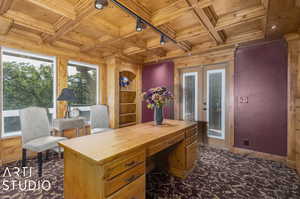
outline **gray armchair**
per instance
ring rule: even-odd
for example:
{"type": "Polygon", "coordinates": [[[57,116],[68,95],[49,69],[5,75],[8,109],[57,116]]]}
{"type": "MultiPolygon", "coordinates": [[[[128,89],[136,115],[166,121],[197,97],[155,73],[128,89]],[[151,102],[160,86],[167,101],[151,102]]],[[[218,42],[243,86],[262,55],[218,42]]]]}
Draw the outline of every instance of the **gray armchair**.
{"type": "Polygon", "coordinates": [[[20,110],[20,116],[22,136],[22,147],[23,151],[22,156],[22,166],[25,167],[26,165],[26,154],[27,150],[33,151],[38,153],[38,174],[41,178],[42,174],[42,152],[57,148],[59,147],[57,143],[60,141],[64,140],[67,138],[51,136],[50,131],[50,127],[46,109],[37,107],[31,107],[20,110]]]}
{"type": "Polygon", "coordinates": [[[108,107],[105,105],[95,105],[91,107],[91,132],[92,134],[99,133],[112,130],[113,129],[109,128],[109,124],[108,107]]]}

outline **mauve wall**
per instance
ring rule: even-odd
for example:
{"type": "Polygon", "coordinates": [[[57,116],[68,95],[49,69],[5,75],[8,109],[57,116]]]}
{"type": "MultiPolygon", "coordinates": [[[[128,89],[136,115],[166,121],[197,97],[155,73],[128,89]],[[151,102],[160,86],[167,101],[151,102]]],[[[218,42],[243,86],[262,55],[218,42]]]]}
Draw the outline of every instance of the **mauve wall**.
{"type": "Polygon", "coordinates": [[[280,40],[270,42],[257,44],[239,48],[236,52],[235,61],[235,146],[242,148],[250,149],[262,152],[285,156],[287,153],[287,45],[285,41],[280,40]],[[241,103],[241,97],[248,100],[248,102],[241,103]]]}
{"type": "MultiPolygon", "coordinates": [[[[170,61],[166,62],[146,65],[143,67],[142,74],[142,91],[144,92],[151,88],[163,86],[167,87],[173,94],[174,92],[174,63],[170,61]]],[[[154,121],[153,120],[153,110],[151,110],[147,109],[146,104],[147,103],[143,102],[142,107],[142,122],[154,121]]],[[[174,118],[174,111],[173,104],[169,105],[164,108],[164,118],[170,118],[170,119],[174,118]]]]}

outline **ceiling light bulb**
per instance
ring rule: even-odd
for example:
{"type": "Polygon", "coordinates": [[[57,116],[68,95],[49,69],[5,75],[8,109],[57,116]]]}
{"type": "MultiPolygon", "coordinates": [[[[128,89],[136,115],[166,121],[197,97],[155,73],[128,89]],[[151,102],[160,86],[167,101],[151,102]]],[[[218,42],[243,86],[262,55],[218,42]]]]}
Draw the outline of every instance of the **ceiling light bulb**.
{"type": "Polygon", "coordinates": [[[160,42],[161,45],[165,45],[166,42],[165,39],[164,35],[161,35],[160,42]]]}
{"type": "Polygon", "coordinates": [[[139,18],[137,18],[136,30],[137,32],[141,32],[143,29],[143,23],[141,19],[139,18]]]}
{"type": "Polygon", "coordinates": [[[108,5],[108,1],[106,0],[96,0],[95,3],[95,8],[99,10],[101,10],[108,5]]]}

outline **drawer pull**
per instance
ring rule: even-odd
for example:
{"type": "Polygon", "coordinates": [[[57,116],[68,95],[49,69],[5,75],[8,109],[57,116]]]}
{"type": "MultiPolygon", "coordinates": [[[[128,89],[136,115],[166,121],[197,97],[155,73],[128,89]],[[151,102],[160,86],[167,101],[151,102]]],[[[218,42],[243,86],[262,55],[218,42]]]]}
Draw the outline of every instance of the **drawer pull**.
{"type": "Polygon", "coordinates": [[[133,175],[124,181],[128,182],[126,183],[131,183],[132,182],[138,178],[138,176],[134,175],[133,175]]]}
{"type": "Polygon", "coordinates": [[[128,167],[134,166],[136,163],[135,161],[131,161],[133,162],[126,163],[125,166],[128,167]]]}

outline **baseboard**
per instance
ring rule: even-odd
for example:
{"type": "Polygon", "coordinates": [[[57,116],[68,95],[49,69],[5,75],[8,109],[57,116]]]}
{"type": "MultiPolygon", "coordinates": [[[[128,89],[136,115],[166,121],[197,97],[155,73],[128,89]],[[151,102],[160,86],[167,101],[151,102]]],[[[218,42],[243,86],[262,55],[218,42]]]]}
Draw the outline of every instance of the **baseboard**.
{"type": "Polygon", "coordinates": [[[290,160],[287,159],[286,162],[289,167],[296,169],[296,161],[290,160]]]}
{"type": "Polygon", "coordinates": [[[271,154],[260,152],[252,150],[239,148],[235,147],[231,147],[230,150],[231,152],[241,154],[248,155],[254,157],[266,159],[275,161],[282,162],[286,164],[290,167],[295,168],[292,166],[296,164],[293,164],[291,161],[289,164],[286,156],[282,156],[271,154]]]}

